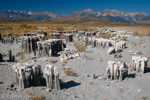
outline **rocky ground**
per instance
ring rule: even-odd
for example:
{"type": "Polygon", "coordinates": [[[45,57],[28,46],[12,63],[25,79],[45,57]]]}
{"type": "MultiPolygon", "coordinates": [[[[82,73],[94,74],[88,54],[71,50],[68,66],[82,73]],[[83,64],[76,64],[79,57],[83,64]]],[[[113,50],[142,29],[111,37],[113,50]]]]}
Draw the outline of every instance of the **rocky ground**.
{"type": "MultiPolygon", "coordinates": [[[[146,98],[146,100],[150,100],[150,72],[148,72],[144,74],[138,75],[133,71],[131,72],[129,67],[129,74],[127,78],[121,82],[117,81],[111,81],[106,79],[106,72],[107,62],[111,60],[116,61],[120,61],[120,60],[124,61],[130,65],[131,65],[131,62],[133,54],[128,53],[131,51],[134,53],[141,51],[142,55],[135,54],[138,56],[141,56],[150,57],[150,37],[144,37],[140,38],[136,37],[132,37],[127,39],[127,47],[129,48],[124,49],[121,53],[122,57],[118,59],[113,57],[115,56],[107,54],[107,49],[102,49],[93,48],[89,45],[86,50],[86,51],[80,53],[81,57],[69,60],[64,64],[60,61],[59,56],[57,57],[44,57],[36,59],[35,58],[36,63],[41,65],[43,70],[46,64],[51,64],[52,60],[57,62],[53,63],[53,64],[59,67],[59,73],[61,81],[61,87],[62,89],[57,91],[53,90],[54,91],[47,91],[45,86],[37,87],[32,87],[21,90],[14,89],[12,90],[8,89],[8,85],[10,85],[13,81],[14,80],[13,76],[13,72],[11,68],[11,64],[15,63],[13,62],[9,62],[5,61],[0,63],[0,100],[27,100],[32,96],[29,94],[37,94],[44,95],[45,99],[48,100],[141,100],[146,98]],[[72,69],[76,74],[73,76],[67,76],[64,72],[64,67],[66,66],[72,69]],[[97,76],[94,80],[93,75],[97,76]]],[[[12,48],[14,56],[15,55],[22,50],[20,48],[20,43],[18,44],[5,45],[1,43],[0,44],[0,53],[3,53],[3,51],[6,55],[8,51],[8,49],[12,48]]],[[[75,49],[72,43],[68,43],[66,48],[75,49]]],[[[28,60],[32,59],[32,54],[26,54],[26,59],[24,60],[28,60]]],[[[18,57],[16,58],[18,62],[23,61],[18,57]]],[[[5,56],[4,60],[8,59],[7,55],[5,56]]],[[[150,68],[150,62],[149,60],[148,65],[150,68]]]]}

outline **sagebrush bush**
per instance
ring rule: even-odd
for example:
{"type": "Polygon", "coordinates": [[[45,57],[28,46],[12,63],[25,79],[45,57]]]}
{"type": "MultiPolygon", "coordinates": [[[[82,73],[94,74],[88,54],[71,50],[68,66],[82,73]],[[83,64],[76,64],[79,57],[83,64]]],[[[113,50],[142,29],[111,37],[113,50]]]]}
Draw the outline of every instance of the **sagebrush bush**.
{"type": "Polygon", "coordinates": [[[144,36],[150,37],[150,32],[149,32],[144,36]]]}
{"type": "Polygon", "coordinates": [[[34,94],[30,93],[28,94],[29,96],[29,100],[45,100],[45,96],[42,94],[34,94]]]}
{"type": "Polygon", "coordinates": [[[141,34],[139,33],[137,31],[132,34],[134,36],[139,36],[141,34]]]}
{"type": "Polygon", "coordinates": [[[61,40],[62,39],[66,38],[65,37],[63,33],[61,34],[60,35],[61,40]]]}
{"type": "Polygon", "coordinates": [[[148,98],[148,96],[144,96],[140,99],[147,100],[148,98]]]}
{"type": "Polygon", "coordinates": [[[127,41],[127,37],[123,37],[119,40],[126,41],[127,41]]]}
{"type": "Polygon", "coordinates": [[[111,34],[111,38],[112,37],[116,36],[116,34],[111,34]]]}
{"type": "Polygon", "coordinates": [[[20,59],[23,60],[24,60],[25,56],[23,52],[21,52],[20,55],[20,59]]]}
{"type": "Polygon", "coordinates": [[[14,62],[18,62],[16,58],[14,61],[14,62]]]}
{"type": "Polygon", "coordinates": [[[90,85],[93,85],[95,83],[93,82],[89,82],[90,85]]]}
{"type": "Polygon", "coordinates": [[[133,46],[137,46],[137,44],[133,42],[132,43],[133,46]]]}
{"type": "Polygon", "coordinates": [[[74,42],[74,45],[77,51],[80,52],[84,52],[86,50],[87,46],[87,45],[80,42],[81,43],[74,42]]]}
{"type": "Polygon", "coordinates": [[[131,35],[136,36],[143,37],[145,35],[141,33],[140,33],[136,31],[137,32],[135,32],[131,35]]]}
{"type": "Polygon", "coordinates": [[[138,52],[137,53],[137,54],[142,55],[142,52],[140,51],[138,52]]]}
{"type": "Polygon", "coordinates": [[[59,31],[64,31],[64,27],[57,27],[56,30],[59,31]]]}
{"type": "Polygon", "coordinates": [[[5,57],[5,53],[3,52],[2,56],[5,57]]]}
{"type": "Polygon", "coordinates": [[[101,34],[100,37],[106,39],[108,39],[112,36],[110,34],[104,33],[106,34],[101,34]]]}
{"type": "Polygon", "coordinates": [[[64,68],[64,71],[67,76],[74,76],[75,74],[75,73],[72,69],[64,68]]]}
{"type": "Polygon", "coordinates": [[[53,58],[51,61],[50,59],[50,63],[53,64],[54,62],[53,58]]]}
{"type": "Polygon", "coordinates": [[[65,63],[63,61],[62,66],[65,66],[65,63]]]}

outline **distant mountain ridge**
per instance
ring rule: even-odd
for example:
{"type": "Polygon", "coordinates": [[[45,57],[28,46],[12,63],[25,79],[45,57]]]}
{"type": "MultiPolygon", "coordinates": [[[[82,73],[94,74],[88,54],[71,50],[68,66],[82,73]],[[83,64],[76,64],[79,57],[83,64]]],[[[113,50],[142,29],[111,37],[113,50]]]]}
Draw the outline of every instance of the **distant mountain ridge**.
{"type": "Polygon", "coordinates": [[[5,10],[4,11],[0,11],[0,17],[3,18],[15,18],[13,19],[20,18],[31,18],[37,20],[43,20],[52,18],[61,17],[61,15],[55,13],[45,12],[31,12],[19,11],[5,10]]]}
{"type": "MultiPolygon", "coordinates": [[[[71,17],[88,17],[97,18],[104,21],[108,21],[121,22],[133,23],[139,21],[150,21],[150,15],[147,14],[143,12],[133,12],[121,11],[108,9],[104,10],[101,12],[95,12],[94,10],[90,9],[86,9],[82,11],[78,11],[73,13],[68,16],[71,17]]],[[[0,11],[0,18],[10,18],[14,19],[29,18],[36,20],[45,20],[53,18],[64,17],[61,15],[56,13],[46,12],[47,11],[43,12],[30,12],[20,11],[4,10],[5,11],[0,11]]]]}
{"type": "Polygon", "coordinates": [[[114,10],[107,9],[101,12],[96,12],[91,9],[87,9],[82,11],[72,13],[72,14],[69,15],[71,16],[75,16],[73,17],[78,16],[78,17],[80,16],[89,17],[100,18],[104,17],[102,18],[106,17],[104,18],[109,20],[109,21],[124,22],[135,22],[137,20],[150,20],[150,16],[149,18],[150,15],[145,14],[147,13],[141,12],[129,12],[114,10]]]}

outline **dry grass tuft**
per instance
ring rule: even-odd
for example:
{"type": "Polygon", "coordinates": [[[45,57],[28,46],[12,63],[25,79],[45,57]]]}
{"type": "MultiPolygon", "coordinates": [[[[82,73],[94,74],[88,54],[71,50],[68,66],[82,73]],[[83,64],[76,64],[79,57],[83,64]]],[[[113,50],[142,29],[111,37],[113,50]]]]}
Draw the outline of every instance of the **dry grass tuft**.
{"type": "Polygon", "coordinates": [[[94,85],[96,83],[92,82],[89,82],[90,85],[94,85]]]}
{"type": "Polygon", "coordinates": [[[145,35],[141,33],[140,33],[136,31],[137,32],[135,32],[131,35],[136,36],[143,37],[145,35]]]}
{"type": "Polygon", "coordinates": [[[119,58],[116,60],[121,61],[121,59],[119,58]]]}
{"type": "Polygon", "coordinates": [[[61,34],[60,35],[60,39],[64,39],[65,37],[63,33],[61,34]]]}
{"type": "Polygon", "coordinates": [[[133,46],[137,46],[137,44],[133,42],[132,43],[133,46]]]}
{"type": "Polygon", "coordinates": [[[139,43],[139,45],[142,45],[143,44],[141,40],[139,43]]]}
{"type": "Polygon", "coordinates": [[[112,34],[111,37],[117,36],[116,35],[116,34],[112,34]]]}
{"type": "Polygon", "coordinates": [[[148,97],[149,96],[144,96],[140,99],[142,99],[146,100],[148,97]]]}
{"type": "Polygon", "coordinates": [[[140,51],[138,52],[137,53],[137,54],[142,55],[142,52],[140,51]]]}
{"type": "Polygon", "coordinates": [[[5,57],[5,53],[3,51],[2,56],[5,57]]]}
{"type": "Polygon", "coordinates": [[[126,41],[127,41],[127,37],[123,37],[119,40],[126,41]]]}
{"type": "Polygon", "coordinates": [[[150,33],[149,31],[146,35],[145,33],[145,36],[150,37],[150,33]]]}
{"type": "Polygon", "coordinates": [[[136,31],[137,32],[135,32],[131,35],[135,36],[139,36],[140,34],[140,33],[136,31]]]}
{"type": "Polygon", "coordinates": [[[46,35],[45,40],[47,40],[51,38],[49,33],[48,35],[47,33],[47,37],[46,35]]]}
{"type": "Polygon", "coordinates": [[[29,100],[45,100],[45,96],[42,94],[35,94],[30,93],[27,95],[31,96],[29,98],[29,100]]]}
{"type": "Polygon", "coordinates": [[[63,64],[68,63],[66,62],[70,59],[68,58],[62,62],[65,63],[63,64]]]}
{"type": "Polygon", "coordinates": [[[84,52],[86,50],[87,46],[87,45],[82,43],[78,43],[74,42],[74,45],[77,51],[80,52],[84,52]]]}
{"type": "Polygon", "coordinates": [[[75,73],[72,69],[64,68],[64,71],[67,76],[75,76],[75,73]]]}
{"type": "Polygon", "coordinates": [[[53,59],[49,61],[51,62],[49,63],[54,64],[54,60],[53,59]]]}
{"type": "Polygon", "coordinates": [[[20,55],[20,59],[23,60],[24,60],[25,56],[23,52],[21,52],[20,55]]]}
{"type": "Polygon", "coordinates": [[[16,58],[14,61],[14,62],[18,62],[16,58]]]}
{"type": "Polygon", "coordinates": [[[112,35],[108,34],[104,33],[106,34],[102,34],[100,37],[105,39],[109,39],[111,36],[112,35]]]}
{"type": "Polygon", "coordinates": [[[65,66],[65,63],[63,61],[62,66],[65,66]]]}

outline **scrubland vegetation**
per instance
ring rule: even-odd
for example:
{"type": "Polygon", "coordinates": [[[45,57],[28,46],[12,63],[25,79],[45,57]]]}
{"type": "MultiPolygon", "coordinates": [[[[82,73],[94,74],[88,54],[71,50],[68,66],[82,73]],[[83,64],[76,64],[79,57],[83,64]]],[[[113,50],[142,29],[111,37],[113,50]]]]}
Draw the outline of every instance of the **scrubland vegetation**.
{"type": "Polygon", "coordinates": [[[0,24],[0,32],[2,35],[3,36],[7,36],[7,33],[18,33],[18,36],[21,36],[23,32],[24,33],[32,32],[30,33],[35,32],[36,32],[40,30],[43,31],[47,31],[49,34],[49,32],[53,32],[54,30],[63,31],[67,31],[75,29],[78,29],[82,31],[91,31],[95,30],[95,27],[102,27],[102,26],[86,25],[75,25],[59,24],[18,24],[12,23],[8,24],[7,22],[7,24],[3,23],[4,24],[0,24]]]}
{"type": "MultiPolygon", "coordinates": [[[[132,28],[130,29],[136,30],[136,32],[132,34],[135,36],[150,36],[150,26],[148,25],[144,25],[146,26],[142,25],[140,26],[136,25],[132,25],[125,23],[127,24],[122,23],[112,24],[114,23],[105,24],[107,22],[100,22],[104,24],[98,24],[94,23],[92,24],[84,23],[83,25],[81,21],[81,24],[70,24],[72,23],[66,24],[65,23],[59,24],[46,21],[48,22],[42,22],[42,21],[40,22],[31,20],[23,22],[21,21],[16,20],[18,21],[13,20],[15,21],[10,20],[12,21],[8,21],[2,22],[0,21],[1,22],[0,25],[0,32],[2,35],[3,36],[7,36],[7,33],[18,33],[18,36],[21,36],[23,32],[24,33],[26,33],[30,32],[28,33],[36,32],[40,30],[43,31],[47,31],[49,33],[54,31],[52,30],[65,31],[76,29],[79,29],[81,31],[94,31],[98,29],[96,28],[109,27],[123,27],[121,26],[132,28]],[[147,31],[144,33],[140,33],[139,30],[147,31]]],[[[104,36],[101,37],[107,38],[111,37],[109,36],[104,35],[104,36]]]]}

